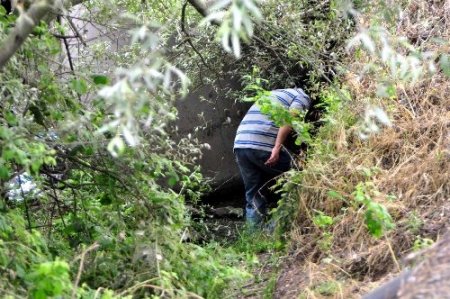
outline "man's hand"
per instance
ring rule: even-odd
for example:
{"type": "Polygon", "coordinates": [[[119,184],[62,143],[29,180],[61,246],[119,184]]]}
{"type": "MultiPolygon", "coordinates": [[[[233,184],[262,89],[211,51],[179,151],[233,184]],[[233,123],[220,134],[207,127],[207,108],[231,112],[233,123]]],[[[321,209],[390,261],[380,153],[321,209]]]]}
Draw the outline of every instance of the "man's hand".
{"type": "Polygon", "coordinates": [[[280,153],[282,146],[282,145],[291,131],[292,129],[291,127],[286,125],[286,126],[281,127],[278,132],[275,144],[272,150],[271,155],[267,161],[266,160],[265,165],[269,166],[273,166],[278,162],[280,153]]]}
{"type": "Polygon", "coordinates": [[[271,155],[267,161],[266,160],[265,165],[269,166],[273,166],[278,162],[281,148],[281,145],[277,146],[277,144],[272,150],[271,155]]]}

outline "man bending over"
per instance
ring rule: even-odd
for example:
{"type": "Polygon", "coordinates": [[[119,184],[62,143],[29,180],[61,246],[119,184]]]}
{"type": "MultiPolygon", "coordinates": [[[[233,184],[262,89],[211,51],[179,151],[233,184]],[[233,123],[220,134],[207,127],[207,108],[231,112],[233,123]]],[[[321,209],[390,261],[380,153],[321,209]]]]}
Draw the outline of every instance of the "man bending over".
{"type": "MultiPolygon", "coordinates": [[[[246,201],[245,210],[246,220],[249,225],[253,226],[261,224],[266,213],[266,202],[260,191],[265,184],[278,175],[286,171],[290,168],[291,160],[290,156],[282,146],[292,129],[290,126],[286,125],[279,128],[269,117],[261,112],[259,104],[255,102],[249,110],[239,125],[234,143],[234,151],[244,184],[246,201]]],[[[279,89],[270,92],[269,99],[274,105],[278,104],[292,112],[306,110],[310,107],[310,99],[300,88],[293,88],[291,89],[279,89]]]]}

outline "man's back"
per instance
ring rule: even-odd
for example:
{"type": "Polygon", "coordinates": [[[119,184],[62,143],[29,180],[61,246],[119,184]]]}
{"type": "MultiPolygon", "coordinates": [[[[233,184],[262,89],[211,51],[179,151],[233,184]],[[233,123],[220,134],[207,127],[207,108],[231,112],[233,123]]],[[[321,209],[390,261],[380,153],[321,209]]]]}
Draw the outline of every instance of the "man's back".
{"type": "MultiPolygon", "coordinates": [[[[234,149],[239,148],[250,148],[267,151],[271,151],[275,143],[277,135],[279,129],[269,117],[261,112],[259,105],[255,102],[249,110],[241,122],[237,132],[234,144],[234,149]]],[[[282,106],[289,110],[297,109],[301,111],[309,108],[310,102],[309,97],[300,89],[295,89],[280,89],[272,91],[270,95],[270,100],[274,103],[282,106]]]]}

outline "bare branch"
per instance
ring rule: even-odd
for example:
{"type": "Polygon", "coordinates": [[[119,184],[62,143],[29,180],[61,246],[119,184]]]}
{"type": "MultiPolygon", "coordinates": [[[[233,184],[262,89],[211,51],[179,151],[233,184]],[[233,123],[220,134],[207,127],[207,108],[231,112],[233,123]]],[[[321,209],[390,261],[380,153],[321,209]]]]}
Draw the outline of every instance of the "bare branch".
{"type": "Polygon", "coordinates": [[[62,39],[78,39],[78,36],[76,35],[63,35],[54,33],[52,34],[55,38],[62,39]]]}
{"type": "MultiPolygon", "coordinates": [[[[191,5],[198,13],[204,17],[207,17],[209,13],[207,4],[204,1],[200,0],[187,0],[191,5]]],[[[220,26],[220,22],[217,20],[212,20],[212,24],[218,26],[220,26]]]]}
{"type": "Polygon", "coordinates": [[[83,270],[85,258],[87,253],[91,251],[96,250],[100,245],[96,242],[84,250],[83,251],[80,257],[80,261],[79,268],[77,274],[76,279],[73,286],[71,299],[72,298],[73,299],[78,297],[77,295],[77,291],[78,287],[81,277],[83,270]]]}
{"type": "MultiPolygon", "coordinates": [[[[63,37],[62,39],[64,44],[68,60],[70,68],[72,72],[72,74],[75,74],[74,66],[72,56],[70,50],[69,44],[67,40],[67,38],[63,37]]],[[[61,18],[62,17],[58,16],[57,21],[60,25],[61,23],[61,18]]]]}
{"type": "Polygon", "coordinates": [[[192,39],[187,29],[186,28],[186,11],[187,3],[189,2],[185,2],[182,8],[181,19],[181,31],[185,33],[187,42],[191,47],[197,55],[198,55],[204,66],[216,75],[218,84],[219,84],[222,89],[223,87],[220,78],[220,74],[209,66],[206,61],[202,55],[194,45],[192,41],[192,39]]]}
{"type": "Polygon", "coordinates": [[[85,41],[80,33],[78,29],[74,23],[72,19],[67,17],[68,18],[66,18],[72,30],[76,35],[84,46],[87,47],[87,45],[85,41]]]}
{"type": "Polygon", "coordinates": [[[201,0],[188,0],[189,3],[204,17],[206,17],[208,14],[208,10],[206,4],[201,0]]]}
{"type": "Polygon", "coordinates": [[[187,38],[187,41],[191,47],[197,54],[198,55],[202,62],[207,68],[211,70],[211,69],[200,52],[197,50],[192,41],[189,33],[186,29],[185,22],[186,24],[186,9],[187,3],[186,1],[182,8],[181,21],[181,28],[182,32],[184,32],[187,38]]]}

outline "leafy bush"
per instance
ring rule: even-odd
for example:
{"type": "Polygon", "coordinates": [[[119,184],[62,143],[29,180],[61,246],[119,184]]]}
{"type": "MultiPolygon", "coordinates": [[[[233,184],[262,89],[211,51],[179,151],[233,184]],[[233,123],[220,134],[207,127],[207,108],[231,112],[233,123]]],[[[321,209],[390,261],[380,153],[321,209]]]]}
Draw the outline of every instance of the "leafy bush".
{"type": "Polygon", "coordinates": [[[30,273],[27,274],[25,278],[26,282],[30,285],[30,295],[34,298],[40,299],[58,296],[67,296],[72,286],[71,280],[69,275],[70,271],[70,267],[66,262],[56,259],[55,261],[49,262],[45,262],[40,264],[34,265],[30,273]]]}
{"type": "Polygon", "coordinates": [[[369,182],[359,183],[356,187],[354,194],[356,201],[364,205],[365,213],[365,222],[369,231],[373,236],[377,237],[381,237],[386,231],[394,228],[394,224],[391,216],[387,210],[385,206],[372,200],[369,192],[370,192],[374,185],[369,182]]]}

